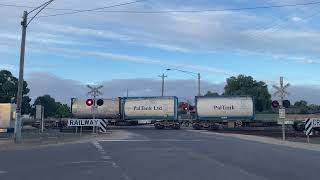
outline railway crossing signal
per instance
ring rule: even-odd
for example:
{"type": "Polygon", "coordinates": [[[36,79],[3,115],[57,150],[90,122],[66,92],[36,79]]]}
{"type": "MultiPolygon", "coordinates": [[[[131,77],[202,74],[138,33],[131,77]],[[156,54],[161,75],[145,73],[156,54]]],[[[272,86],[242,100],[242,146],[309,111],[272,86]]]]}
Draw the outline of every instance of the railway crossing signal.
{"type": "Polygon", "coordinates": [[[289,108],[291,104],[289,100],[286,100],[282,101],[282,103],[283,107],[288,108],[289,108]]]}
{"type": "MultiPolygon", "coordinates": [[[[103,88],[103,86],[99,86],[95,87],[88,85],[86,86],[91,90],[88,93],[89,96],[90,94],[93,98],[94,99],[90,99],[93,101],[91,106],[92,108],[92,118],[95,119],[96,112],[97,106],[97,105],[99,106],[103,105],[103,100],[101,99],[102,100],[98,99],[99,103],[97,101],[97,96],[102,95],[102,93],[100,91],[101,88],[103,88]]],[[[93,132],[95,132],[95,127],[93,127],[93,132]]],[[[89,98],[87,101],[88,102],[89,98]]]]}
{"type": "Polygon", "coordinates": [[[273,100],[271,104],[273,108],[275,108],[279,107],[279,102],[275,100],[274,101],[273,100]]]}
{"type": "MultiPolygon", "coordinates": [[[[290,101],[288,100],[283,100],[282,102],[282,106],[285,108],[289,108],[291,105],[290,101]]],[[[272,100],[271,106],[274,108],[278,108],[280,105],[279,101],[275,100],[273,102],[272,100]]]]}
{"type": "MultiPolygon", "coordinates": [[[[93,106],[94,104],[94,100],[92,99],[87,99],[86,101],[86,105],[89,106],[93,106]]],[[[99,99],[96,101],[96,105],[98,106],[102,106],[104,103],[103,99],[99,99]]]]}
{"type": "Polygon", "coordinates": [[[101,99],[98,99],[96,104],[99,106],[102,106],[104,103],[105,102],[101,99]]]}
{"type": "MultiPolygon", "coordinates": [[[[278,96],[280,99],[279,108],[281,109],[285,109],[285,108],[290,106],[290,101],[286,100],[284,100],[284,97],[290,94],[287,92],[287,88],[291,85],[288,83],[284,85],[283,82],[283,77],[280,77],[280,86],[273,85],[273,89],[274,88],[276,89],[276,93],[275,91],[274,96],[278,96]]],[[[285,140],[285,118],[283,118],[282,121],[282,139],[285,140]]],[[[279,114],[280,116],[280,112],[279,110],[279,114]]],[[[283,116],[281,117],[286,117],[284,116],[283,116]]],[[[285,113],[285,110],[284,111],[285,113]]]]}
{"type": "Polygon", "coordinates": [[[88,106],[92,106],[94,104],[94,100],[92,99],[87,99],[86,102],[87,107],[88,106]]]}

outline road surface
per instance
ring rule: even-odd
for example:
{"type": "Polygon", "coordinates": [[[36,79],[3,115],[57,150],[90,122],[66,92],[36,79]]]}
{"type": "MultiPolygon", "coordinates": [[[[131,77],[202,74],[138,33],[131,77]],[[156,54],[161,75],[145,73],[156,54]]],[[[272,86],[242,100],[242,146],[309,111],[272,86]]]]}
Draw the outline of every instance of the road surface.
{"type": "Polygon", "coordinates": [[[320,152],[267,144],[211,134],[201,133],[189,130],[155,130],[151,128],[114,129],[114,131],[131,133],[130,137],[113,139],[109,138],[82,143],[51,146],[29,149],[4,151],[0,152],[0,180],[103,180],[180,180],[210,180],[215,179],[236,180],[284,180],[319,179],[320,152]]]}

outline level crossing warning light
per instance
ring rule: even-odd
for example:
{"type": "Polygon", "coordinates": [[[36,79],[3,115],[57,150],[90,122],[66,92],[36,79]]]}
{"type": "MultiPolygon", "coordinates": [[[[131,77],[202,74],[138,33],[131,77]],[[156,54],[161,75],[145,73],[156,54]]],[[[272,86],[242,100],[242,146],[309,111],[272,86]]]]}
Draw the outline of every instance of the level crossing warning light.
{"type": "Polygon", "coordinates": [[[277,108],[279,106],[279,102],[275,100],[274,101],[273,100],[271,104],[273,108],[277,108]]]}
{"type": "Polygon", "coordinates": [[[103,99],[98,99],[97,101],[97,105],[100,106],[102,106],[104,103],[103,99]]]}
{"type": "Polygon", "coordinates": [[[285,100],[282,102],[284,107],[287,108],[289,108],[291,104],[289,100],[285,100]]]}
{"type": "Polygon", "coordinates": [[[92,99],[87,99],[86,102],[87,107],[88,106],[92,106],[94,104],[94,100],[92,99]]]}

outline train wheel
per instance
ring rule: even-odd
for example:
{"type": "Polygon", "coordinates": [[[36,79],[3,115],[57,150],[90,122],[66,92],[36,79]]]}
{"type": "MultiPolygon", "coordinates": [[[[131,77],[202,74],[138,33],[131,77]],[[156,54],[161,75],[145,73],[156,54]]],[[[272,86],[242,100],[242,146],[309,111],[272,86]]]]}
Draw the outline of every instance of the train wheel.
{"type": "Polygon", "coordinates": [[[193,124],[193,128],[197,130],[201,130],[202,128],[203,127],[199,124],[193,124]]]}
{"type": "Polygon", "coordinates": [[[185,124],[186,127],[189,127],[190,125],[189,121],[188,123],[187,121],[185,124]]]}
{"type": "Polygon", "coordinates": [[[176,130],[180,129],[181,125],[180,127],[180,124],[175,124],[171,127],[176,130]]]}
{"type": "Polygon", "coordinates": [[[154,125],[156,129],[164,129],[164,126],[159,124],[156,124],[154,125]]]}

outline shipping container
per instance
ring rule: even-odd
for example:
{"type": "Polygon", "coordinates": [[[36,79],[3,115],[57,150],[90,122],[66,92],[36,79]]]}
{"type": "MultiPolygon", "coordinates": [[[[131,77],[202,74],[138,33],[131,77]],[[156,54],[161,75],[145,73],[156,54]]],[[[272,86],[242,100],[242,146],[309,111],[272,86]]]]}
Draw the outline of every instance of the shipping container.
{"type": "Polygon", "coordinates": [[[13,129],[15,124],[16,114],[16,106],[15,104],[5,103],[0,103],[0,129],[13,129]]]}
{"type": "MultiPolygon", "coordinates": [[[[103,101],[104,101],[102,106],[97,106],[95,117],[101,119],[120,119],[120,98],[114,98],[110,99],[103,99],[103,101]]],[[[74,118],[92,118],[92,107],[86,105],[86,99],[74,99],[73,98],[71,107],[72,111],[72,114],[74,118]]]]}
{"type": "Polygon", "coordinates": [[[253,97],[247,96],[241,97],[243,96],[222,96],[218,97],[196,97],[196,101],[197,117],[198,120],[218,120],[216,121],[223,120],[253,120],[255,115],[254,105],[254,101],[253,97]]]}
{"type": "Polygon", "coordinates": [[[178,101],[177,97],[126,97],[122,99],[122,110],[124,120],[145,119],[168,120],[176,120],[178,119],[177,110],[178,101]]]}

